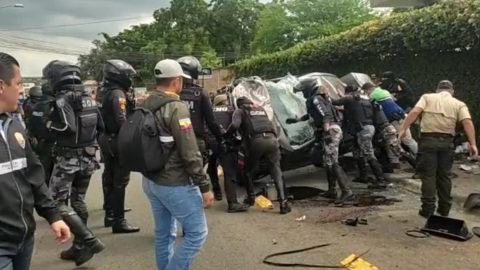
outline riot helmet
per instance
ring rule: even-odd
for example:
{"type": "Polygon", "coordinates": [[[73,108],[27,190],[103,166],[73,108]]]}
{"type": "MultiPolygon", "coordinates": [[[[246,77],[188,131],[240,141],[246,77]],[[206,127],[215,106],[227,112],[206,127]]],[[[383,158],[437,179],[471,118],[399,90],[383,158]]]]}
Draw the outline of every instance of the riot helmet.
{"type": "Polygon", "coordinates": [[[181,66],[185,74],[186,74],[192,77],[192,79],[197,80],[202,70],[202,67],[198,59],[192,56],[186,56],[178,59],[177,61],[181,66]]]}
{"type": "Polygon", "coordinates": [[[317,77],[305,77],[307,78],[302,78],[294,87],[294,93],[301,92],[303,93],[305,99],[308,99],[318,92],[320,90],[320,86],[317,77]]]}
{"type": "Polygon", "coordinates": [[[42,90],[40,86],[34,86],[31,88],[30,89],[28,93],[31,98],[40,98],[44,95],[43,94],[42,90]]]}
{"type": "Polygon", "coordinates": [[[47,73],[47,78],[54,94],[60,86],[61,87],[65,85],[80,85],[82,84],[80,68],[76,65],[72,63],[65,61],[56,61],[51,64],[47,73]]]}
{"type": "Polygon", "coordinates": [[[114,83],[121,87],[126,91],[129,91],[130,87],[131,87],[133,82],[133,78],[136,74],[135,69],[129,64],[122,60],[108,60],[104,66],[103,71],[104,80],[108,82],[114,83]]]}
{"type": "Polygon", "coordinates": [[[51,88],[50,87],[48,83],[44,83],[46,84],[43,84],[41,88],[43,96],[51,96],[52,94],[51,88]]]}
{"type": "Polygon", "coordinates": [[[48,79],[49,77],[49,72],[51,67],[54,63],[60,61],[58,60],[54,60],[50,62],[43,68],[42,72],[43,76],[44,79],[48,79]]]}
{"type": "Polygon", "coordinates": [[[395,79],[395,74],[391,71],[386,71],[388,72],[384,72],[382,76],[382,82],[381,82],[383,87],[389,87],[394,83],[395,79]]]}

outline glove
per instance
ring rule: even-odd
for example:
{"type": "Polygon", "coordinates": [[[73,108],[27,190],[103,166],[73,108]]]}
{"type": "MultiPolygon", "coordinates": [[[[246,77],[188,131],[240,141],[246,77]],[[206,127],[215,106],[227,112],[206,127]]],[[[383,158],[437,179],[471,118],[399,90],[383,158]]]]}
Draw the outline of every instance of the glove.
{"type": "Polygon", "coordinates": [[[286,120],[286,124],[291,124],[298,123],[298,119],[296,118],[289,118],[287,119],[286,120]]]}
{"type": "Polygon", "coordinates": [[[222,153],[226,153],[227,151],[227,146],[225,141],[223,141],[219,144],[218,148],[219,146],[219,151],[222,153]]]}

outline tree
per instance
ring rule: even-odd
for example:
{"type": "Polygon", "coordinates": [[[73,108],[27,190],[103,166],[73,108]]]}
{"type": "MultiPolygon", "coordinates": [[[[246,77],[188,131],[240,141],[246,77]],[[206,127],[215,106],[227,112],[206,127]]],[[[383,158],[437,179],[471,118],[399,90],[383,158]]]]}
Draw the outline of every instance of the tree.
{"type": "Polygon", "coordinates": [[[345,31],[361,24],[367,21],[375,19],[376,15],[365,0],[286,0],[272,3],[261,13],[259,25],[252,46],[256,50],[260,52],[272,52],[285,49],[297,43],[313,39],[330,36],[345,31]]]}
{"type": "Polygon", "coordinates": [[[214,68],[221,67],[222,65],[222,60],[219,58],[218,58],[216,53],[215,50],[211,49],[210,50],[204,51],[201,59],[200,60],[202,67],[214,68]]]}

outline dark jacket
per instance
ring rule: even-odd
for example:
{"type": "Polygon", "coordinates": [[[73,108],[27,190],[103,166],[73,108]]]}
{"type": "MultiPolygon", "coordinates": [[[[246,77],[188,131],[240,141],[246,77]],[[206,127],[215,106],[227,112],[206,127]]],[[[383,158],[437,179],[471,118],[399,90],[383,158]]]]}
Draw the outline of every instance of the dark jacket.
{"type": "Polygon", "coordinates": [[[0,121],[0,220],[0,241],[18,244],[22,243],[27,237],[33,236],[36,226],[34,215],[34,209],[51,224],[62,219],[56,207],[47,187],[44,180],[44,172],[41,164],[33,152],[26,138],[25,130],[17,120],[13,120],[8,114],[0,114],[0,121]]]}
{"type": "Polygon", "coordinates": [[[162,99],[170,98],[178,99],[178,102],[171,102],[167,104],[155,113],[164,129],[172,136],[172,142],[165,143],[166,148],[168,148],[170,155],[164,169],[158,173],[149,178],[159,185],[172,186],[177,186],[188,185],[191,179],[195,185],[198,185],[202,193],[210,191],[210,183],[203,170],[203,159],[196,142],[196,138],[189,112],[186,106],[180,101],[179,96],[172,93],[166,93],[154,91],[145,101],[144,108],[151,110],[157,106],[162,99]]]}
{"type": "Polygon", "coordinates": [[[101,92],[105,92],[100,109],[105,126],[106,134],[110,135],[117,134],[120,130],[121,126],[125,123],[127,117],[132,113],[134,108],[134,104],[128,100],[126,96],[124,91],[117,87],[110,87],[110,89],[105,89],[101,92]]]}

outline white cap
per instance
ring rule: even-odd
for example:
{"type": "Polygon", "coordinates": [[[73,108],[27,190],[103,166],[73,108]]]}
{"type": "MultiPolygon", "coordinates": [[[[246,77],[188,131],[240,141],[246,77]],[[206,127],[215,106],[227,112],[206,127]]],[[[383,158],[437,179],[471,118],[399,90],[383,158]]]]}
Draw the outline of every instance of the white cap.
{"type": "Polygon", "coordinates": [[[157,63],[155,67],[154,74],[156,78],[171,78],[182,77],[187,79],[191,79],[191,76],[185,74],[182,69],[181,65],[176,61],[171,59],[164,59],[157,63]]]}

